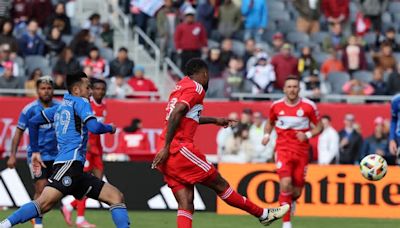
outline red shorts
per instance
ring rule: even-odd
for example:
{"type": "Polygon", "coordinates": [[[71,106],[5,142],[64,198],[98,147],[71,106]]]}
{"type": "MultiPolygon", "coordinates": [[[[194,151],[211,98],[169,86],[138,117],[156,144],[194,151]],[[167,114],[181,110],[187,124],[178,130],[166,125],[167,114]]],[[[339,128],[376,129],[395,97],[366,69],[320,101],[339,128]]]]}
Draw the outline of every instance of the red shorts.
{"type": "Polygon", "coordinates": [[[104,166],[102,156],[101,154],[95,154],[88,152],[86,155],[86,160],[84,168],[84,172],[90,172],[94,169],[99,169],[97,170],[103,171],[104,170],[104,166]]]}
{"type": "Polygon", "coordinates": [[[293,186],[302,188],[304,186],[308,163],[308,152],[305,151],[303,155],[299,155],[292,152],[284,149],[276,150],[276,162],[277,172],[280,178],[291,177],[293,186]]]}
{"type": "Polygon", "coordinates": [[[186,187],[191,187],[197,183],[204,183],[213,179],[216,178],[217,172],[216,168],[210,163],[206,159],[205,155],[201,153],[193,144],[188,144],[181,148],[178,152],[174,153],[170,153],[168,158],[164,164],[160,165],[158,169],[164,174],[164,180],[172,190],[174,193],[186,187]]]}

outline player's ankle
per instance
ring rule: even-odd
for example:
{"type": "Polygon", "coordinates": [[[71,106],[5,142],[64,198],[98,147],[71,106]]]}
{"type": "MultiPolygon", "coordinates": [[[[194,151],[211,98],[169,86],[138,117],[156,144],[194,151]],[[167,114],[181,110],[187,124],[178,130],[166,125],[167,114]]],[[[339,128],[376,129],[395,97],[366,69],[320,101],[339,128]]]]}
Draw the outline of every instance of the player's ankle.
{"type": "Polygon", "coordinates": [[[74,207],[70,204],[65,204],[64,207],[66,210],[70,212],[74,210],[74,207]]]}
{"type": "Polygon", "coordinates": [[[264,207],[262,215],[258,218],[261,220],[263,220],[267,218],[268,216],[269,211],[266,207],[265,209],[264,207]]]}
{"type": "Polygon", "coordinates": [[[284,221],[282,224],[282,228],[292,228],[292,226],[291,221],[284,221]]]}

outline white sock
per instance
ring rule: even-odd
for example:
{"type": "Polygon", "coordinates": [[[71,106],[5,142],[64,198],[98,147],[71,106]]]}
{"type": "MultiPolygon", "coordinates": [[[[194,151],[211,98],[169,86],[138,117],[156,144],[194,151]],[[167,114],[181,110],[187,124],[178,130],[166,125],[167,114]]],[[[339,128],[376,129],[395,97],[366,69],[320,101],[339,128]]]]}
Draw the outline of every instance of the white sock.
{"type": "Polygon", "coordinates": [[[64,204],[64,205],[67,210],[71,212],[71,210],[72,212],[74,208],[73,207],[70,203],[66,203],[68,204],[64,204]]]}
{"type": "Polygon", "coordinates": [[[0,228],[11,228],[12,226],[12,225],[8,219],[6,219],[0,223],[0,228]]]}
{"type": "Polygon", "coordinates": [[[268,210],[269,209],[265,208],[262,215],[261,215],[260,219],[263,220],[267,218],[268,216],[268,210]]]}
{"type": "Polygon", "coordinates": [[[85,217],[83,216],[77,216],[76,221],[76,223],[81,223],[85,221],[85,217]]]}
{"type": "Polygon", "coordinates": [[[290,221],[288,222],[283,222],[282,228],[292,228],[292,225],[290,221]]]}

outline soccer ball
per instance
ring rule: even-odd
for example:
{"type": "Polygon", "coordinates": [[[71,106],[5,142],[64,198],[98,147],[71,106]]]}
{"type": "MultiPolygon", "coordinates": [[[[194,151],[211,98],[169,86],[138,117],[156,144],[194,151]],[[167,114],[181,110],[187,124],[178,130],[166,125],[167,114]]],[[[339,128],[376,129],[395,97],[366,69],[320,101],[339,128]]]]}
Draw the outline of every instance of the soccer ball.
{"type": "Polygon", "coordinates": [[[361,173],[363,176],[365,178],[372,181],[377,181],[381,179],[386,175],[388,166],[386,160],[382,157],[380,155],[374,154],[373,154],[365,156],[361,161],[360,166],[361,173]]]}

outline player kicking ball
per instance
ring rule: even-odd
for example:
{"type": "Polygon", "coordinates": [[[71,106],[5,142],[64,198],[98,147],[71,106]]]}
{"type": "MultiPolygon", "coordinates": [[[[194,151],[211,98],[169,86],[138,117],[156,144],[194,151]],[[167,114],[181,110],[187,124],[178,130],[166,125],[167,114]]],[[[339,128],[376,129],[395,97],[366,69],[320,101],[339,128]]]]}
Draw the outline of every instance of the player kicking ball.
{"type": "Polygon", "coordinates": [[[193,143],[193,138],[198,125],[201,124],[214,124],[220,126],[228,127],[236,121],[224,118],[202,117],[200,115],[203,109],[203,101],[208,85],[209,78],[207,65],[202,59],[190,59],[186,66],[187,76],[178,82],[174,90],[170,95],[166,111],[167,111],[165,126],[161,136],[163,147],[156,156],[151,167],[156,168],[164,174],[164,179],[172,190],[175,197],[178,203],[177,222],[177,228],[192,228],[192,216],[194,212],[194,185],[199,183],[208,187],[215,191],[219,196],[223,200],[230,205],[243,210],[256,217],[264,225],[269,225],[274,221],[284,216],[289,209],[289,205],[285,205],[275,208],[264,209],[256,205],[246,198],[240,195],[230,187],[226,180],[220,175],[215,167],[207,161],[205,157],[193,143]]]}
{"type": "MultiPolygon", "coordinates": [[[[265,127],[265,134],[261,144],[267,145],[269,141],[270,135],[274,127],[278,136],[276,144],[276,164],[277,170],[280,180],[280,190],[279,201],[281,205],[292,205],[300,196],[305,183],[305,176],[307,171],[309,146],[308,139],[320,133],[322,129],[322,126],[317,108],[315,103],[305,98],[299,97],[299,79],[296,77],[288,77],[285,82],[284,87],[284,98],[274,102],[271,106],[269,118],[265,127]],[[311,130],[310,125],[314,125],[311,130]]],[[[283,218],[283,228],[291,228],[291,213],[287,213],[283,218]]]]}
{"type": "Polygon", "coordinates": [[[0,228],[8,228],[18,224],[23,223],[34,217],[40,216],[47,212],[62,198],[66,195],[73,195],[76,199],[81,199],[86,196],[106,203],[110,205],[110,209],[114,223],[119,228],[128,228],[130,225],[128,214],[123,199],[122,193],[112,185],[104,182],[92,175],[83,172],[83,168],[85,160],[88,131],[98,134],[109,133],[115,133],[115,127],[111,125],[106,125],[98,122],[94,116],[88,100],[91,92],[89,80],[84,72],[79,72],[75,74],[67,75],[67,88],[69,93],[65,94],[62,103],[57,107],[44,110],[29,121],[30,145],[32,148],[32,161],[34,173],[38,172],[44,165],[38,145],[38,131],[39,125],[46,123],[54,123],[59,150],[58,154],[53,165],[53,175],[48,179],[49,183],[44,189],[39,198],[31,202],[24,205],[6,219],[0,223],[0,228]]]}
{"type": "MultiPolygon", "coordinates": [[[[103,149],[101,144],[100,135],[91,133],[89,131],[89,136],[86,156],[86,160],[84,168],[84,172],[88,172],[93,174],[96,178],[102,179],[103,177],[104,164],[102,159],[103,155],[103,149]]],[[[104,99],[106,92],[107,86],[104,80],[95,79],[91,81],[92,89],[92,95],[90,98],[90,104],[94,113],[94,114],[98,121],[104,122],[106,115],[106,105],[104,99]]],[[[86,200],[88,199],[85,197],[81,200],[76,199],[71,202],[65,205],[61,208],[61,211],[67,224],[71,226],[73,225],[71,220],[72,214],[73,209],[76,208],[77,212],[76,225],[79,228],[92,228],[96,227],[96,225],[89,223],[85,218],[86,200]]]]}
{"type": "MultiPolygon", "coordinates": [[[[25,106],[20,115],[13,139],[12,144],[11,154],[7,162],[8,168],[15,168],[16,162],[16,153],[24,132],[29,127],[29,119],[40,113],[43,110],[54,106],[58,106],[59,102],[53,99],[54,87],[53,79],[49,76],[43,76],[37,80],[36,84],[38,99],[25,106]]],[[[36,175],[32,175],[34,182],[34,191],[35,189],[34,200],[39,197],[47,183],[47,179],[52,175],[52,167],[54,160],[58,153],[57,144],[54,127],[50,124],[41,125],[39,132],[39,137],[42,139],[39,143],[39,148],[41,152],[43,162],[46,166],[41,168],[40,172],[36,175]]],[[[34,228],[41,228],[43,227],[41,215],[33,220],[34,228]]],[[[30,147],[27,147],[27,153],[28,161],[31,172],[33,174],[31,161],[32,151],[30,147]]]]}

